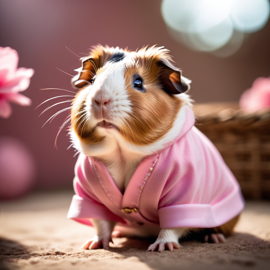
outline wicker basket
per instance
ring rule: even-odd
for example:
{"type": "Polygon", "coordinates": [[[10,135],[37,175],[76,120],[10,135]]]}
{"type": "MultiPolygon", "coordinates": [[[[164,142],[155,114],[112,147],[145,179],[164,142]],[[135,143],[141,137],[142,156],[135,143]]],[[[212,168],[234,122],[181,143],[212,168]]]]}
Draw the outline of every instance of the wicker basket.
{"type": "Polygon", "coordinates": [[[236,104],[199,104],[194,106],[194,110],[196,118],[196,125],[215,145],[223,157],[226,163],[234,174],[241,186],[244,197],[250,199],[270,199],[270,110],[262,110],[255,113],[246,113],[240,110],[236,104]]]}

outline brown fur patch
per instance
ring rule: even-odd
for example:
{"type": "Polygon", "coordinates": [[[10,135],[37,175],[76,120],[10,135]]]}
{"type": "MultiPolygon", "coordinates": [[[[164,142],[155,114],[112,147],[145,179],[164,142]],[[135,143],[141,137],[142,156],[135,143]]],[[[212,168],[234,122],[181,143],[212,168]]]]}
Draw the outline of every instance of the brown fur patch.
{"type": "Polygon", "coordinates": [[[178,98],[172,95],[169,95],[162,90],[157,79],[161,69],[157,64],[161,57],[167,57],[167,59],[171,59],[170,57],[162,52],[159,53],[156,48],[150,49],[143,48],[142,50],[137,52],[133,66],[128,66],[124,73],[126,88],[132,104],[132,112],[126,120],[127,124],[124,128],[120,127],[120,132],[127,141],[136,145],[148,145],[162,138],[172,127],[182,103],[178,98]],[[135,73],[142,77],[145,90],[145,92],[140,92],[132,87],[132,79],[135,73]]]}

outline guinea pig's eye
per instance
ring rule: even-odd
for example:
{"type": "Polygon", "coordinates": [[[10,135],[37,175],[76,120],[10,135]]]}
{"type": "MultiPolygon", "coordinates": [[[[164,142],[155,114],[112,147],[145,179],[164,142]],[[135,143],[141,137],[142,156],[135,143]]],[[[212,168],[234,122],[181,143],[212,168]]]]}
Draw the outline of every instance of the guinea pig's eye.
{"type": "Polygon", "coordinates": [[[140,76],[136,75],[135,75],[133,79],[133,87],[137,90],[144,92],[145,92],[145,89],[143,87],[143,80],[140,76]]]}
{"type": "Polygon", "coordinates": [[[93,84],[96,78],[96,74],[94,77],[90,79],[90,83],[93,84]]]}

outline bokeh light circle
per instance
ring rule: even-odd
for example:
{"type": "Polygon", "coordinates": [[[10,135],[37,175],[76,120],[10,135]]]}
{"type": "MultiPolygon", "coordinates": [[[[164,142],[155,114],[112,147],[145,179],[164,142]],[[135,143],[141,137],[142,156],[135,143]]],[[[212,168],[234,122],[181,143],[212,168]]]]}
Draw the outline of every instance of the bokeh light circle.
{"type": "Polygon", "coordinates": [[[218,49],[225,45],[230,39],[233,33],[233,25],[230,19],[227,18],[218,24],[204,30],[195,32],[191,37],[191,39],[196,48],[202,51],[213,51],[218,49]]]}
{"type": "Polygon", "coordinates": [[[248,33],[254,32],[259,30],[263,28],[268,20],[269,18],[269,9],[270,9],[268,0],[236,0],[238,1],[233,1],[233,4],[231,12],[231,17],[234,23],[235,28],[239,31],[242,31],[248,33]]]}
{"type": "Polygon", "coordinates": [[[175,39],[183,43],[187,46],[195,50],[210,52],[218,50],[228,44],[231,52],[235,52],[240,48],[243,41],[243,34],[253,32],[262,29],[269,19],[270,7],[268,0],[163,0],[161,7],[162,16],[169,29],[170,35],[175,39]]]}

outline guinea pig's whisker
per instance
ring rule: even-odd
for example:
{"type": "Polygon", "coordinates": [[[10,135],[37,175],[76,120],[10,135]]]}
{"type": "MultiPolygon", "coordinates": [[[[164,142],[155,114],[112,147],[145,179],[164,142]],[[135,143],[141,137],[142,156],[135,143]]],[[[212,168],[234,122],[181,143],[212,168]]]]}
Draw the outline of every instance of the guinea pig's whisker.
{"type": "Polygon", "coordinates": [[[74,76],[64,71],[57,67],[56,67],[58,70],[72,77],[74,77],[74,76]]]}
{"type": "Polygon", "coordinates": [[[82,72],[85,72],[89,74],[94,76],[95,74],[89,70],[82,70],[82,72]]]}
{"type": "Polygon", "coordinates": [[[81,119],[79,124],[77,128],[78,130],[83,124],[83,127],[81,131],[81,135],[82,135],[84,126],[85,126],[86,121],[87,117],[85,113],[84,115],[81,116],[83,116],[82,119],[81,119]]]}
{"type": "Polygon", "coordinates": [[[81,113],[83,112],[77,112],[75,115],[76,118],[79,114],[80,116],[76,119],[76,123],[77,122],[85,115],[86,111],[85,112],[81,113]]]}
{"type": "Polygon", "coordinates": [[[81,114],[83,113],[80,111],[79,111],[73,116],[76,117],[81,114]]]}
{"type": "MultiPolygon", "coordinates": [[[[86,111],[82,113],[78,119],[77,118],[75,124],[77,124],[81,119],[81,118],[85,117],[87,112],[86,111]]],[[[79,127],[80,126],[82,122],[79,122],[81,123],[77,126],[79,127]]],[[[80,112],[76,114],[76,116],[80,113],[82,112],[80,112]]]]}
{"type": "MultiPolygon", "coordinates": [[[[80,122],[85,115],[83,115],[85,114],[81,115],[76,119],[74,124],[76,125],[79,121],[80,122]]],[[[78,127],[82,124],[80,123],[79,123],[78,127]]]]}
{"type": "Polygon", "coordinates": [[[90,117],[86,117],[86,119],[84,119],[84,124],[82,128],[81,135],[83,134],[84,129],[86,126],[88,122],[89,118],[90,117]]]}
{"type": "Polygon", "coordinates": [[[79,58],[81,58],[79,55],[74,52],[69,48],[66,46],[64,47],[72,53],[79,58]]]}
{"type": "Polygon", "coordinates": [[[87,111],[82,112],[80,111],[78,112],[73,116],[76,117],[79,115],[85,114],[86,112],[87,111]]]}
{"type": "Polygon", "coordinates": [[[49,101],[57,98],[68,97],[73,97],[75,96],[67,95],[64,95],[60,96],[56,96],[48,99],[44,101],[35,108],[36,110],[38,108],[45,103],[49,101]]]}
{"type": "Polygon", "coordinates": [[[77,125],[77,129],[78,131],[83,124],[83,126],[81,130],[81,136],[83,134],[83,130],[85,126],[85,123],[86,125],[87,121],[89,118],[87,120],[87,117],[88,116],[84,115],[83,116],[78,126],[77,125]]]}
{"type": "Polygon", "coordinates": [[[50,123],[54,120],[56,116],[57,116],[63,112],[64,112],[71,109],[73,107],[69,106],[71,107],[65,108],[59,111],[53,115],[51,121],[50,119],[50,123]]]}
{"type": "MultiPolygon", "coordinates": [[[[90,55],[83,52],[79,52],[78,54],[82,55],[82,57],[88,57],[90,55]]],[[[81,58],[81,57],[80,57],[81,58]]]]}
{"type": "Polygon", "coordinates": [[[47,111],[52,108],[58,105],[69,102],[72,102],[72,100],[67,100],[65,101],[59,102],[48,107],[38,116],[40,116],[47,111]]]}
{"type": "Polygon", "coordinates": [[[72,107],[71,105],[70,107],[63,109],[59,111],[53,115],[46,121],[42,127],[43,128],[49,121],[52,122],[53,121],[55,117],[64,112],[71,109],[72,107]]]}
{"type": "Polygon", "coordinates": [[[69,90],[65,89],[57,88],[44,88],[39,90],[44,91],[55,90],[68,92],[70,93],[75,94],[77,93],[74,91],[69,90]]]}
{"type": "Polygon", "coordinates": [[[56,136],[54,146],[57,150],[57,140],[59,135],[65,126],[70,120],[70,115],[69,115],[59,129],[59,130],[56,136]]]}

